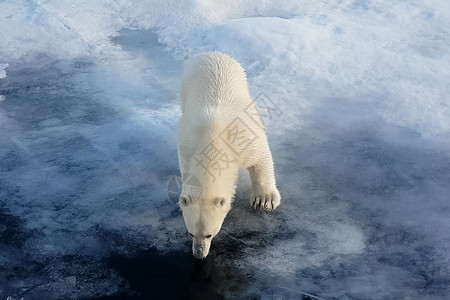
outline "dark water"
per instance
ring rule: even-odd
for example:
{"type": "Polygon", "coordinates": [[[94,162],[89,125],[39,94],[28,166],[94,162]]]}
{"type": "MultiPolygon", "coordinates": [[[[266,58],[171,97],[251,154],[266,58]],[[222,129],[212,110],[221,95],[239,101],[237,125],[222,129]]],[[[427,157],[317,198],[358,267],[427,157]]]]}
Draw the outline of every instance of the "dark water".
{"type": "Polygon", "coordinates": [[[119,293],[109,296],[104,296],[96,299],[225,299],[227,294],[231,290],[244,289],[250,280],[233,268],[227,267],[222,263],[218,262],[216,257],[213,255],[208,256],[205,260],[198,260],[194,259],[191,253],[183,252],[171,252],[167,254],[160,254],[154,249],[143,251],[133,257],[129,257],[116,255],[111,256],[109,260],[109,266],[118,272],[125,282],[119,286],[121,289],[119,293]]]}

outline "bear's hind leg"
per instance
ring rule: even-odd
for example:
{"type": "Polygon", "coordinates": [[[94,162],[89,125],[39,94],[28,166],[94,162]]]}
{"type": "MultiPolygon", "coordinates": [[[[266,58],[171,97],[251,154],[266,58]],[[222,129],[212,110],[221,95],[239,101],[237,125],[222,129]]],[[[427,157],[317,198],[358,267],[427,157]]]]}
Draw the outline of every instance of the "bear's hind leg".
{"type": "Polygon", "coordinates": [[[275,209],[280,203],[281,197],[276,185],[272,158],[269,151],[269,155],[254,165],[248,168],[250,175],[252,183],[252,194],[250,200],[250,206],[253,208],[262,210],[271,211],[275,209]]]}

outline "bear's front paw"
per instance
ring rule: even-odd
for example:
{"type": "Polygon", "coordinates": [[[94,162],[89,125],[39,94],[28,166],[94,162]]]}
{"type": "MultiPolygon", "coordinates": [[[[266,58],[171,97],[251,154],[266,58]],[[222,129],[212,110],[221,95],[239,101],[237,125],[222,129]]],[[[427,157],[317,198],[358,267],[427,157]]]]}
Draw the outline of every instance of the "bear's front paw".
{"type": "Polygon", "coordinates": [[[274,189],[266,192],[253,192],[250,199],[250,206],[255,209],[258,209],[267,211],[271,211],[275,209],[279,206],[281,198],[279,192],[275,187],[274,189]]]}

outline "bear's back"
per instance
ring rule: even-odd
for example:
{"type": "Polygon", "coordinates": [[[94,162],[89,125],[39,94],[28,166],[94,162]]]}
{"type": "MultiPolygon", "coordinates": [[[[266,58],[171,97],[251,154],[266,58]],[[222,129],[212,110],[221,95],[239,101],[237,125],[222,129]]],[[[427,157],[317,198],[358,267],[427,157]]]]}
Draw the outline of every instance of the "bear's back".
{"type": "Polygon", "coordinates": [[[184,69],[184,74],[180,94],[182,110],[183,114],[211,113],[218,114],[223,116],[233,112],[232,110],[241,109],[247,105],[251,101],[245,72],[241,65],[233,58],[225,54],[218,52],[207,52],[191,58],[186,61],[184,69]]]}

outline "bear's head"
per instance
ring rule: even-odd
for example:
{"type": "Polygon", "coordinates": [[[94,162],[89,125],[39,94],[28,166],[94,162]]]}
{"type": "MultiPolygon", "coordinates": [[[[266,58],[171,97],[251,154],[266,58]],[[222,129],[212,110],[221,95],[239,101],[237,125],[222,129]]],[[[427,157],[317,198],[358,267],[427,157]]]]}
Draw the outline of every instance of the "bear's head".
{"type": "Polygon", "coordinates": [[[189,235],[192,239],[192,249],[194,257],[198,259],[203,259],[208,255],[212,239],[217,235],[220,230],[224,220],[231,207],[231,200],[221,197],[212,200],[204,199],[199,199],[195,201],[189,196],[185,195],[180,196],[179,204],[182,210],[185,223],[189,235]]]}

